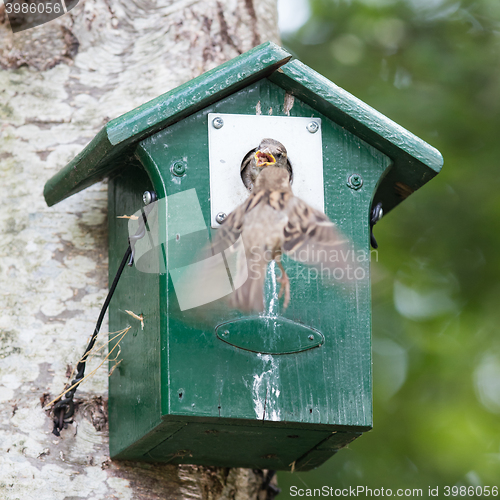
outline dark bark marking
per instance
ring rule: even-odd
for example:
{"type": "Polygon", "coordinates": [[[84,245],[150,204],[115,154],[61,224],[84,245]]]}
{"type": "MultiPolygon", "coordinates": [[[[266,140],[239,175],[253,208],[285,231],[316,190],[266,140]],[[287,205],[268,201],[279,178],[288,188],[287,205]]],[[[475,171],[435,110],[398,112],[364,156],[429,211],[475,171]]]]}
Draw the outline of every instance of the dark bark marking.
{"type": "Polygon", "coordinates": [[[261,43],[259,34],[258,29],[258,22],[253,0],[245,0],[245,6],[249,14],[251,19],[251,23],[250,23],[252,31],[252,37],[253,35],[252,42],[253,46],[257,46],[261,43]]]}
{"type": "Polygon", "coordinates": [[[217,14],[219,22],[220,28],[220,32],[221,38],[224,43],[233,47],[238,53],[238,54],[242,54],[242,50],[238,47],[232,38],[229,33],[229,29],[226,21],[224,17],[224,10],[220,2],[217,2],[217,14]]]}
{"type": "Polygon", "coordinates": [[[42,25],[33,30],[28,30],[17,33],[12,40],[12,44],[6,44],[0,48],[0,69],[17,69],[23,66],[29,67],[39,71],[45,71],[51,69],[57,65],[63,63],[71,65],[79,49],[79,41],[70,30],[61,24],[57,24],[53,22],[42,25]],[[42,39],[47,41],[42,43],[42,39]]]}
{"type": "Polygon", "coordinates": [[[54,316],[49,316],[45,315],[42,311],[39,311],[33,316],[37,319],[41,321],[45,324],[56,322],[64,324],[66,323],[66,321],[84,313],[84,310],[66,310],[54,316]]]}

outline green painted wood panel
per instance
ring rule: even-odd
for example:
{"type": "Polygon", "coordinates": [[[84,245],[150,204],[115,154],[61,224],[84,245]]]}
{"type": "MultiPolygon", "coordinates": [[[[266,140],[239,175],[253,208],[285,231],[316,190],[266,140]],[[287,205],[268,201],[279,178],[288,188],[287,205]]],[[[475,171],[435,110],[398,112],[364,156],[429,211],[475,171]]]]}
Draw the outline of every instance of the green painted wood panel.
{"type": "MultiPolygon", "coordinates": [[[[309,351],[277,357],[256,354],[222,343],[212,331],[218,323],[237,318],[241,315],[215,303],[209,304],[210,326],[208,332],[188,325],[193,322],[191,311],[181,313],[178,309],[170,280],[163,303],[169,303],[167,338],[163,340],[169,357],[168,370],[162,377],[169,380],[169,386],[163,384],[162,410],[165,414],[232,417],[247,419],[262,419],[264,404],[268,407],[264,418],[300,422],[372,426],[370,331],[371,326],[369,268],[369,261],[359,263],[366,277],[356,288],[319,286],[314,278],[308,283],[308,268],[287,259],[286,266],[291,279],[292,301],[285,315],[288,319],[317,329],[325,335],[325,345],[309,351]]],[[[206,116],[209,112],[240,113],[255,113],[258,101],[264,113],[272,108],[275,115],[284,115],[285,90],[266,80],[261,81],[199,112],[143,141],[141,157],[150,161],[146,168],[161,172],[164,181],[165,194],[169,196],[187,189],[196,188],[207,226],[209,222],[208,124],[206,116]],[[187,165],[187,174],[180,179],[171,173],[171,165],[180,159],[187,165]]],[[[324,156],[326,212],[365,256],[370,255],[368,218],[373,192],[391,163],[388,158],[297,99],[291,111],[291,116],[315,116],[322,119],[324,156]],[[346,185],[350,173],[362,174],[364,181],[363,187],[355,192],[346,185]]]]}
{"type": "MultiPolygon", "coordinates": [[[[109,324],[110,338],[117,332],[130,326],[131,330],[125,336],[120,345],[121,350],[118,358],[122,360],[109,378],[109,418],[112,423],[111,427],[110,452],[112,457],[132,442],[140,440],[148,433],[154,430],[161,422],[160,393],[160,332],[159,275],[139,272],[135,267],[126,267],[110,304],[109,311],[109,324]],[[144,317],[145,327],[142,331],[140,322],[127,314],[126,309],[144,317]]],[[[128,220],[116,218],[123,215],[131,215],[142,206],[142,193],[152,187],[148,175],[136,161],[124,168],[120,173],[109,181],[108,192],[109,262],[109,280],[112,281],[128,245],[128,220]]],[[[111,361],[110,370],[115,365],[111,361]]]]}
{"type": "Polygon", "coordinates": [[[361,434],[344,428],[331,432],[331,427],[326,425],[313,429],[309,426],[286,423],[268,422],[264,425],[260,422],[243,422],[232,419],[219,419],[186,417],[181,421],[166,421],[129,448],[114,456],[114,459],[136,460],[180,464],[196,463],[200,465],[224,466],[286,470],[294,469],[303,471],[315,468],[361,434]]]}
{"type": "Polygon", "coordinates": [[[351,432],[345,432],[340,430],[338,431],[334,431],[328,435],[328,437],[319,443],[307,453],[295,462],[295,470],[300,471],[305,471],[313,469],[319,466],[341,449],[346,446],[355,439],[361,435],[361,433],[351,432]]]}
{"type": "Polygon", "coordinates": [[[148,453],[148,458],[156,461],[174,463],[190,463],[190,459],[202,465],[226,466],[233,463],[238,467],[289,470],[298,457],[304,456],[313,448],[330,436],[332,432],[324,431],[276,427],[232,425],[224,423],[213,423],[209,426],[205,423],[192,423],[182,428],[174,435],[164,441],[148,453]]]}

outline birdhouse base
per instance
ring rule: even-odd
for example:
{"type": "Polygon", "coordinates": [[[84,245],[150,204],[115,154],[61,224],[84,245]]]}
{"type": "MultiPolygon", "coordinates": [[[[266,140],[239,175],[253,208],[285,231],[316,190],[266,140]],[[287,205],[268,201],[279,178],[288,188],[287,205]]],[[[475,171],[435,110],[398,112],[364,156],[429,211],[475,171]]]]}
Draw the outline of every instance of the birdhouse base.
{"type": "Polygon", "coordinates": [[[209,418],[184,418],[176,420],[175,416],[165,420],[155,429],[128,448],[111,457],[115,459],[136,460],[177,464],[192,464],[208,466],[253,468],[265,469],[306,471],[317,467],[368,429],[351,429],[341,428],[331,431],[334,426],[320,425],[311,430],[311,425],[293,425],[285,422],[257,421],[249,421],[237,419],[224,419],[223,425],[220,420],[209,418]]]}

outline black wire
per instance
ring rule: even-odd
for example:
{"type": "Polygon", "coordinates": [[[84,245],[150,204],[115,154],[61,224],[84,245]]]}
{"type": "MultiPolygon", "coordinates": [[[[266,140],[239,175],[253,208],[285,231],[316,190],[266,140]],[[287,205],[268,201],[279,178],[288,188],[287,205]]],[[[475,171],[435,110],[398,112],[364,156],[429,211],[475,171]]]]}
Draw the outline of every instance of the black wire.
{"type": "Polygon", "coordinates": [[[132,254],[132,249],[130,243],[121,262],[100,312],[94,331],[85,351],[76,369],[76,376],[71,383],[72,389],[65,394],[65,398],[55,404],[53,409],[54,423],[53,434],[59,436],[64,426],[64,420],[70,418],[74,412],[74,405],[73,398],[76,391],[84,376],[87,358],[94,346],[108,307],[116,288],[122,273],[132,254]]]}
{"type": "Polygon", "coordinates": [[[59,436],[64,426],[64,421],[70,418],[74,413],[74,405],[73,398],[76,390],[84,377],[87,357],[94,346],[105,315],[122,273],[126,265],[132,266],[134,261],[134,250],[136,242],[146,234],[147,228],[147,217],[156,205],[153,202],[157,201],[157,196],[155,192],[150,192],[151,199],[148,205],[141,209],[142,217],[139,222],[139,226],[135,235],[129,237],[129,245],[121,262],[99,315],[94,332],[82,357],[76,368],[76,376],[70,386],[73,388],[65,394],[65,398],[56,403],[53,408],[54,422],[53,434],[59,436]]]}
{"type": "Polygon", "coordinates": [[[132,252],[131,246],[129,245],[121,262],[102,308],[96,324],[95,330],[84,354],[77,366],[77,374],[76,379],[82,378],[85,370],[86,361],[89,352],[93,347],[95,343],[106,312],[124,268],[132,252]]]}

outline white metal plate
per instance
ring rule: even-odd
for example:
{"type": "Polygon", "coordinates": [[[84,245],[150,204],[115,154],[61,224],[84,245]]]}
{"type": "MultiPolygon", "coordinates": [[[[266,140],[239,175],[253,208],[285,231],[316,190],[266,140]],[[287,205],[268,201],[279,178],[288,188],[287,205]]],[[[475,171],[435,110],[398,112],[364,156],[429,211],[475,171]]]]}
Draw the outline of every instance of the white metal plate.
{"type": "Polygon", "coordinates": [[[293,193],[313,207],[324,212],[323,160],[322,145],[321,119],[302,117],[280,117],[261,115],[248,115],[209,113],[208,118],[210,184],[211,216],[211,226],[217,229],[216,215],[221,212],[227,214],[231,212],[247,198],[249,194],[241,179],[240,171],[242,160],[248,152],[258,146],[262,139],[271,138],[280,142],[286,147],[293,172],[293,180],[292,187],[293,193]],[[305,127],[313,121],[317,123],[319,129],[313,134],[305,127]],[[213,126],[213,120],[218,117],[222,118],[223,126],[218,129],[213,126]]]}

